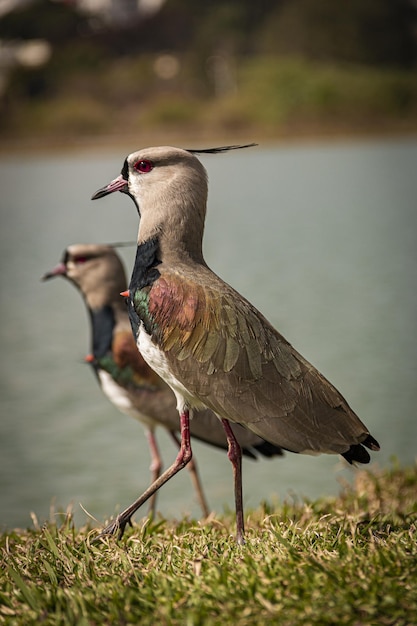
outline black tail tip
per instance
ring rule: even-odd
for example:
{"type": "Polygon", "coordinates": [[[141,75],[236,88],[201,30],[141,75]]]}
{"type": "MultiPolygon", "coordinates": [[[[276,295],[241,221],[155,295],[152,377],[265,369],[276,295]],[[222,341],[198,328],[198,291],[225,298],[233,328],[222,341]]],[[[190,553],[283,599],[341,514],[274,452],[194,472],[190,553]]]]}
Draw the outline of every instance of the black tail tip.
{"type": "Polygon", "coordinates": [[[351,464],[355,462],[366,464],[370,462],[370,456],[366,449],[362,446],[365,446],[373,451],[379,451],[380,449],[379,443],[369,434],[364,441],[360,444],[355,444],[351,445],[348,451],[341,455],[351,464]]]}
{"type": "Polygon", "coordinates": [[[380,446],[378,442],[370,435],[366,436],[368,437],[361,443],[373,451],[378,451],[380,450],[380,446]]]}

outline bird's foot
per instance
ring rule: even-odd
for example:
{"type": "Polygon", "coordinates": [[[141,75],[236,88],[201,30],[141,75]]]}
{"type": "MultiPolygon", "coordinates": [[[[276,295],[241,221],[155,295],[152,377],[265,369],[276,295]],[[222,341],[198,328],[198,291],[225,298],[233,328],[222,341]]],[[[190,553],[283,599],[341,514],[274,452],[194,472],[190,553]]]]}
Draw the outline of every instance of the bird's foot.
{"type": "Polygon", "coordinates": [[[124,518],[122,514],[121,514],[111,523],[102,530],[97,537],[97,539],[103,538],[110,535],[116,535],[117,533],[117,538],[120,540],[123,536],[127,525],[133,526],[132,524],[131,517],[124,518]]]}

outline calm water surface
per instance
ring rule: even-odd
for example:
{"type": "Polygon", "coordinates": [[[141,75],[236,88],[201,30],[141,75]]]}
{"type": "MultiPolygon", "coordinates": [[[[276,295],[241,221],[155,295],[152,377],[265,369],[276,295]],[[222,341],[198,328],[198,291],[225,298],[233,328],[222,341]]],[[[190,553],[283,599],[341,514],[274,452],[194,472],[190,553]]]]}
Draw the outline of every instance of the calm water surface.
{"type": "MultiPolygon", "coordinates": [[[[416,258],[417,254],[417,140],[307,145],[252,150],[203,158],[211,179],[205,243],[206,259],[212,268],[258,306],[291,343],[339,388],[382,445],[381,453],[373,455],[374,462],[386,467],[392,455],[409,464],[416,458],[417,424],[416,258]]],[[[87,518],[80,505],[101,521],[129,503],[147,486],[149,457],[141,425],[118,412],[103,397],[89,368],[82,362],[89,345],[87,318],[80,296],[71,285],[60,279],[44,284],[38,279],[59,260],[64,247],[73,242],[109,242],[135,239],[138,218],[132,202],[121,193],[92,204],[90,194],[119,173],[125,154],[120,151],[102,154],[18,156],[0,158],[1,208],[1,320],[0,527],[29,526],[31,510],[42,520],[48,518],[51,502],[62,508],[72,502],[78,524],[87,518]]],[[[287,454],[285,459],[244,463],[245,506],[256,507],[262,499],[336,494],[352,473],[334,456],[308,457],[287,454]]],[[[198,443],[193,445],[211,506],[219,512],[233,505],[231,468],[225,454],[198,443]]],[[[185,471],[160,491],[159,510],[166,516],[200,515],[185,471]]],[[[162,431],[160,440],[166,466],[173,460],[176,452],[162,431]]],[[[135,255],[133,248],[121,251],[129,272],[135,255]]]]}

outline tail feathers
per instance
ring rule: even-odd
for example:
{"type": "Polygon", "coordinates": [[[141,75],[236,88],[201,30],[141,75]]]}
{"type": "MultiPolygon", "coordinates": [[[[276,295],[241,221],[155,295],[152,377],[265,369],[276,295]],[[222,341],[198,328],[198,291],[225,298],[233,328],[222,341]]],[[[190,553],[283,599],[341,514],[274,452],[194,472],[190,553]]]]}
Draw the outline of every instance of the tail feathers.
{"type": "Polygon", "coordinates": [[[351,464],[355,462],[366,464],[370,462],[370,456],[363,446],[365,446],[373,451],[378,451],[380,447],[377,441],[369,434],[361,444],[357,444],[351,445],[348,451],[341,455],[351,464]]]}
{"type": "Polygon", "coordinates": [[[367,437],[362,443],[367,447],[373,451],[378,451],[380,450],[380,446],[378,442],[370,435],[367,436],[367,437]]]}

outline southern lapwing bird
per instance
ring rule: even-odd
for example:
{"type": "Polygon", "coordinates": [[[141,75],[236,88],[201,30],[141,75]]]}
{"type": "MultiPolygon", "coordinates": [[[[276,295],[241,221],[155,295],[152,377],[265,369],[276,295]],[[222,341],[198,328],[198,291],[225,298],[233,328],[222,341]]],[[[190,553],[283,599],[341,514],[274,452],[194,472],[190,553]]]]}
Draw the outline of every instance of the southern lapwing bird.
{"type": "MultiPolygon", "coordinates": [[[[52,270],[44,275],[44,280],[59,276],[65,277],[80,290],[87,307],[91,324],[91,352],[86,359],[92,366],[104,393],[119,410],[138,419],[146,428],[151,458],[152,483],[160,476],[162,464],[155,435],[156,426],[161,426],[167,429],[178,447],[179,421],[175,397],[170,388],[149,366],[137,350],[131,328],[126,303],[119,293],[126,289],[127,281],[122,261],[112,245],[84,244],[72,244],[64,251],[61,262],[52,270]]],[[[211,410],[205,410],[191,424],[191,436],[217,447],[227,449],[227,443],[223,427],[211,410]]],[[[234,433],[247,456],[254,459],[260,454],[271,456],[282,454],[282,450],[277,446],[269,444],[250,431],[238,425],[234,425],[234,433]]],[[[208,517],[209,511],[195,464],[191,462],[188,466],[204,516],[208,517]]],[[[155,497],[151,501],[151,511],[155,513],[155,497]]]]}
{"type": "Polygon", "coordinates": [[[237,541],[244,543],[241,467],[241,449],[229,425],[239,422],[265,440],[292,452],[310,454],[340,454],[350,463],[369,463],[370,457],[365,447],[377,451],[380,446],[334,386],[298,352],[265,318],[256,308],[209,269],[203,257],[202,244],[208,190],[207,173],[195,154],[223,152],[237,146],[203,150],[186,150],[173,147],[151,147],[132,153],[126,158],[120,175],[92,196],[97,199],[116,191],[126,193],[134,200],[140,216],[136,259],[129,288],[129,312],[138,347],[146,361],[172,388],[176,396],[181,428],[181,448],[173,465],[139,498],[119,516],[107,532],[123,529],[131,515],[157,489],[191,460],[190,431],[190,414],[195,412],[194,421],[199,419],[198,411],[205,407],[212,409],[222,422],[229,445],[228,454],[234,469],[237,541]]]}

